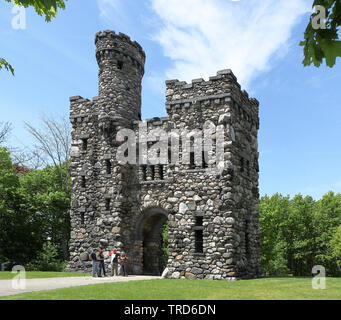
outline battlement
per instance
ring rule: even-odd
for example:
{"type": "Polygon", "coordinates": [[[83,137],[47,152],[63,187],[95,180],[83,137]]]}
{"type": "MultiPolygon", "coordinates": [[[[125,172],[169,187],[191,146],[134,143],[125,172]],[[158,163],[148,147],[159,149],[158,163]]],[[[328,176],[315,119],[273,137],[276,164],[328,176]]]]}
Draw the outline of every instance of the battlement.
{"type": "Polygon", "coordinates": [[[226,103],[230,103],[245,110],[254,118],[258,115],[259,107],[259,102],[253,98],[249,98],[248,94],[245,90],[241,90],[241,86],[237,81],[236,77],[230,69],[217,71],[216,76],[209,77],[208,82],[201,78],[197,79],[193,79],[190,83],[176,79],[166,81],[166,108],[169,114],[170,113],[177,109],[184,109],[189,108],[194,105],[197,107],[207,107],[212,105],[220,105],[226,103]]]}
{"type": "Polygon", "coordinates": [[[69,98],[70,102],[70,119],[75,117],[77,115],[82,115],[89,114],[94,112],[94,101],[90,101],[89,99],[84,98],[80,96],[73,96],[69,98]]]}
{"type": "Polygon", "coordinates": [[[185,81],[180,81],[177,79],[170,80],[166,80],[166,85],[167,89],[170,88],[175,88],[184,90],[189,89],[191,89],[195,87],[204,86],[216,85],[215,81],[220,81],[222,80],[226,82],[226,80],[232,80],[236,82],[237,82],[237,78],[236,77],[230,69],[228,69],[224,70],[218,71],[216,76],[209,77],[209,81],[206,81],[202,78],[193,79],[190,84],[185,81]]]}
{"type": "Polygon", "coordinates": [[[143,49],[138,42],[134,41],[131,40],[131,38],[123,33],[119,32],[119,34],[116,34],[115,31],[111,30],[105,30],[101,32],[97,32],[95,36],[95,44],[97,45],[98,40],[102,40],[106,38],[109,39],[114,39],[125,42],[133,46],[140,51],[140,52],[145,58],[145,53],[143,49]]]}
{"type": "Polygon", "coordinates": [[[135,65],[140,68],[143,73],[144,71],[144,65],[146,57],[145,53],[141,46],[135,41],[132,41],[129,36],[122,33],[116,34],[115,31],[109,30],[104,30],[106,31],[96,33],[95,39],[96,49],[96,56],[98,63],[100,66],[104,60],[114,60],[124,62],[129,62],[135,65]]]}

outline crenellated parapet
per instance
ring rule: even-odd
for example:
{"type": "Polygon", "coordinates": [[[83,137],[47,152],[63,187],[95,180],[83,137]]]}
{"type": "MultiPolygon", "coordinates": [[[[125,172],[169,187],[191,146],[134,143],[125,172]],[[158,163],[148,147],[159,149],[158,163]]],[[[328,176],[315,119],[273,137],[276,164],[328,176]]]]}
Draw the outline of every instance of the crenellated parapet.
{"type": "Polygon", "coordinates": [[[119,69],[121,64],[128,64],[139,70],[143,76],[144,70],[144,65],[146,57],[145,53],[140,45],[136,41],[132,41],[129,36],[122,33],[116,34],[114,31],[108,30],[97,33],[95,38],[96,50],[96,58],[100,68],[108,61],[115,62],[119,69]]]}
{"type": "Polygon", "coordinates": [[[177,100],[195,98],[208,94],[211,95],[223,94],[234,90],[234,86],[240,89],[240,85],[238,84],[237,79],[234,75],[230,69],[218,71],[216,76],[210,77],[208,81],[206,81],[202,78],[194,79],[189,83],[175,79],[176,80],[166,80],[166,102],[177,100]]]}
{"type": "Polygon", "coordinates": [[[170,80],[166,81],[166,107],[167,111],[170,116],[174,114],[185,113],[194,108],[203,112],[212,108],[218,110],[223,104],[235,110],[234,114],[244,121],[248,122],[252,127],[259,128],[259,103],[255,98],[250,98],[247,92],[243,90],[231,70],[227,69],[216,72],[216,76],[210,77],[208,81],[201,79],[194,79],[190,84],[184,81],[174,80],[170,80]]]}
{"type": "Polygon", "coordinates": [[[89,114],[95,112],[94,107],[94,102],[84,98],[80,96],[72,96],[74,97],[70,97],[70,116],[74,117],[77,115],[85,114],[89,114]]]}

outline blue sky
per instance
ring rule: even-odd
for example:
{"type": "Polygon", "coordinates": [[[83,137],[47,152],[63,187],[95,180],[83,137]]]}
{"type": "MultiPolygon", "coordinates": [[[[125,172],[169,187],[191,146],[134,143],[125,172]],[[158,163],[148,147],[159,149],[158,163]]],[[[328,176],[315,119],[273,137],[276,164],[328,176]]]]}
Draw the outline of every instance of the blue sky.
{"type": "Polygon", "coordinates": [[[91,98],[98,94],[97,73],[98,69],[95,58],[94,36],[97,31],[109,29],[125,33],[142,45],[147,55],[146,71],[143,83],[143,118],[166,115],[164,104],[164,80],[175,78],[188,81],[200,77],[207,78],[222,69],[231,68],[244,88],[260,102],[261,125],[259,135],[260,165],[260,190],[262,195],[278,192],[292,195],[300,193],[318,198],[330,190],[341,193],[341,89],[341,60],[333,69],[326,67],[302,67],[303,49],[298,45],[301,40],[310,15],[312,0],[242,0],[238,1],[220,0],[143,0],[68,0],[66,11],[61,11],[52,23],[47,23],[31,9],[26,9],[26,28],[22,30],[12,29],[13,17],[12,5],[0,0],[0,56],[6,58],[15,68],[15,77],[6,71],[0,72],[0,121],[11,121],[14,127],[10,144],[21,147],[33,142],[24,129],[24,120],[38,126],[40,115],[67,116],[69,111],[69,97],[75,95],[91,98]]]}

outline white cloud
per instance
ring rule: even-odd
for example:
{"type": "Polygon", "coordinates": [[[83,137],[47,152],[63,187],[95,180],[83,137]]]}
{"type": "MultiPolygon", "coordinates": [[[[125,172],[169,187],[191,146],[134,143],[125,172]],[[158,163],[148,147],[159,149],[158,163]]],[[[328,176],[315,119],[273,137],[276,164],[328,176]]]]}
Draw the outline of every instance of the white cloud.
{"type": "Polygon", "coordinates": [[[119,12],[121,9],[121,0],[97,0],[97,4],[100,12],[100,18],[104,19],[107,22],[111,22],[112,13],[115,12],[119,12]]]}
{"type": "Polygon", "coordinates": [[[136,15],[137,7],[136,0],[97,0],[97,5],[99,10],[99,14],[100,18],[105,26],[111,29],[113,28],[116,32],[122,32],[128,34],[132,37],[136,36],[140,28],[140,15],[136,15]]]}
{"type": "Polygon", "coordinates": [[[211,0],[150,0],[154,11],[159,17],[162,23],[162,27],[153,38],[163,47],[164,55],[168,57],[173,61],[173,65],[167,70],[166,76],[170,79],[176,78],[189,81],[193,78],[203,77],[207,79],[219,70],[228,68],[232,69],[241,84],[245,87],[260,73],[269,69],[269,63],[274,54],[281,55],[288,50],[288,42],[293,28],[300,20],[303,14],[311,10],[311,0],[251,0],[247,1],[211,0]]]}

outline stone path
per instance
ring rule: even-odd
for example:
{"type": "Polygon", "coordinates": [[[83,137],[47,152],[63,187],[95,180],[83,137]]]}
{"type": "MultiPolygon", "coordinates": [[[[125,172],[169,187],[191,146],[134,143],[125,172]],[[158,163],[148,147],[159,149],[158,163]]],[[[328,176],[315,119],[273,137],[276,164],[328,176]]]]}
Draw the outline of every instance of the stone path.
{"type": "Polygon", "coordinates": [[[134,276],[122,277],[121,276],[117,277],[95,278],[89,277],[75,277],[55,278],[33,279],[26,279],[26,289],[14,289],[12,285],[12,280],[0,280],[0,296],[7,296],[29,292],[46,290],[50,290],[70,287],[104,283],[121,282],[134,281],[145,280],[160,279],[160,277],[154,276],[134,276]]]}

